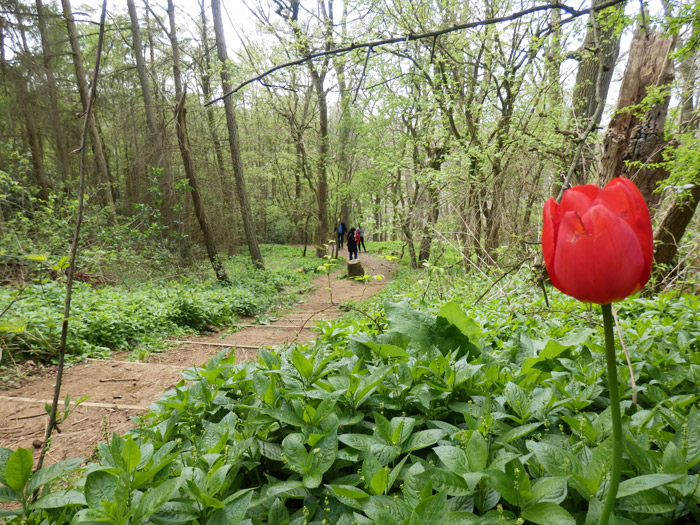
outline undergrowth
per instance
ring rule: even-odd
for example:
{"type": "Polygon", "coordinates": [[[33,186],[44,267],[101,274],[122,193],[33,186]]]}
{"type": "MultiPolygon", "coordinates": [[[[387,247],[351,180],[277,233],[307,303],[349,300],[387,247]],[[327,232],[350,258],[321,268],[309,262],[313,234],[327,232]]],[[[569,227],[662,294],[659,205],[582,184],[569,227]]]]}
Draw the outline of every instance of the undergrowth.
{"type": "MultiPolygon", "coordinates": [[[[69,461],[31,475],[31,453],[0,449],[2,498],[25,504],[14,519],[35,523],[53,523],[338,524],[596,524],[608,483],[611,423],[607,400],[603,335],[598,312],[551,292],[549,307],[532,283],[528,270],[521,270],[485,296],[454,279],[426,282],[430,275],[403,270],[381,299],[372,299],[363,314],[320,324],[314,345],[295,345],[275,351],[262,351],[259,362],[237,364],[221,355],[203,367],[186,370],[182,381],[159,400],[131,433],[99,446],[99,461],[83,467],[69,461]],[[84,476],[69,489],[52,490],[53,479],[80,468],[84,476]],[[34,489],[42,489],[35,502],[28,497],[34,489]]],[[[618,524],[680,524],[700,521],[700,393],[700,300],[695,296],[670,293],[649,299],[632,297],[616,306],[622,337],[634,372],[635,388],[620,351],[621,393],[625,431],[623,477],[615,511],[618,524]]]]}
{"type": "MultiPolygon", "coordinates": [[[[267,246],[263,249],[268,259],[266,270],[258,270],[243,255],[226,260],[226,268],[233,285],[227,286],[216,282],[205,265],[191,269],[189,275],[175,278],[164,274],[154,275],[152,280],[112,286],[95,286],[77,281],[74,286],[67,349],[70,358],[101,357],[114,350],[144,349],[146,345],[158,346],[163,337],[201,331],[205,327],[231,324],[240,316],[256,315],[276,306],[288,305],[305,293],[319,261],[312,257],[301,258],[299,249],[267,246]]],[[[9,305],[0,318],[0,342],[6,350],[5,359],[30,359],[52,362],[60,334],[65,294],[65,281],[39,278],[26,285],[0,287],[0,304],[9,305]]]]}

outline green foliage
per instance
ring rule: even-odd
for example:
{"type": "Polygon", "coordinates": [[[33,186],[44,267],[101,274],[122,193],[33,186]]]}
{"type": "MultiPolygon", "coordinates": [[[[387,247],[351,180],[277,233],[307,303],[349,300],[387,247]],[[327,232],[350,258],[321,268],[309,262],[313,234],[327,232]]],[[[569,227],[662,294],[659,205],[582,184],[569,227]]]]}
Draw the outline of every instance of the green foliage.
{"type": "MultiPolygon", "coordinates": [[[[86,476],[68,491],[79,494],[59,508],[34,509],[49,523],[97,521],[171,523],[361,523],[422,524],[428,523],[559,524],[595,523],[605,495],[609,465],[611,424],[606,395],[603,335],[596,316],[555,293],[555,309],[545,310],[539,300],[508,305],[501,300],[467,307],[454,301],[416,309],[409,300],[385,303],[378,321],[322,323],[314,346],[297,345],[278,351],[261,351],[261,361],[239,364],[221,354],[203,367],[184,371],[184,380],[164,395],[130,435],[100,446],[101,462],[85,467],[86,476]]],[[[666,295],[653,299],[633,298],[619,304],[618,315],[637,381],[638,404],[633,404],[628,373],[620,365],[625,433],[623,475],[615,512],[619,524],[685,523],[699,520],[700,486],[700,397],[697,392],[700,368],[700,301],[697,297],[666,295]]],[[[26,481],[22,469],[13,467],[12,481],[0,480],[11,491],[26,481]]]]}
{"type": "MultiPolygon", "coordinates": [[[[299,253],[285,251],[270,258],[268,270],[257,270],[246,258],[238,257],[227,262],[227,271],[235,285],[223,286],[211,279],[181,278],[165,282],[132,286],[96,287],[78,281],[74,286],[67,349],[69,355],[77,357],[102,356],[111,349],[128,350],[157,336],[174,335],[201,330],[208,325],[219,326],[232,323],[239,316],[259,314],[271,307],[292,300],[305,289],[318,262],[313,258],[300,258],[299,253]],[[286,294],[279,294],[284,289],[291,290],[286,294]]],[[[66,283],[44,279],[44,282],[28,285],[20,290],[9,287],[0,287],[0,304],[9,304],[9,308],[0,321],[0,342],[13,351],[41,360],[54,360],[54,353],[60,334],[66,283]]],[[[272,256],[277,250],[271,247],[267,249],[272,256]]]]}

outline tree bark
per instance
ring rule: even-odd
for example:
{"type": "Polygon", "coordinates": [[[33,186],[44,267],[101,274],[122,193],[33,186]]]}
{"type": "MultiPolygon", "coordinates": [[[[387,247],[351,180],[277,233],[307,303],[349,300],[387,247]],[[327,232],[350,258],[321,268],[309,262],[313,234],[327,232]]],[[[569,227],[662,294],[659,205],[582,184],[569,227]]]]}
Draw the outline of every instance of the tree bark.
{"type": "Polygon", "coordinates": [[[163,139],[155,115],[152,95],[144,55],[138,16],[135,7],[134,0],[127,0],[127,5],[130,17],[134,56],[142,94],[146,119],[151,143],[156,160],[155,165],[157,169],[161,170],[161,184],[163,205],[161,211],[166,224],[171,227],[174,223],[170,204],[173,200],[172,178],[165,161],[163,139]]]}
{"type": "Polygon", "coordinates": [[[654,259],[655,267],[654,271],[655,277],[654,291],[658,292],[662,289],[666,278],[673,269],[677,254],[680,241],[694,215],[700,200],[700,184],[695,184],[684,200],[677,199],[658,225],[654,233],[654,259]]]}
{"type": "MultiPolygon", "coordinates": [[[[91,112],[87,123],[89,136],[98,175],[97,186],[101,202],[108,210],[110,218],[114,222],[115,214],[114,204],[116,193],[104,150],[102,141],[93,111],[91,112]]],[[[70,0],[61,0],[65,22],[71,47],[77,86],[83,110],[87,110],[89,98],[88,86],[79,42],[77,29],[74,20],[70,0]]]]}
{"type": "Polygon", "coordinates": [[[624,176],[634,181],[640,190],[653,214],[661,195],[655,192],[658,183],[669,175],[662,162],[665,147],[664,128],[670,97],[669,90],[650,102],[644,100],[655,89],[666,89],[673,80],[673,70],[670,54],[675,46],[676,36],[668,38],[656,33],[647,33],[637,28],[634,34],[627,65],[620,90],[615,117],[611,120],[604,139],[602,155],[598,166],[597,182],[601,187],[617,176],[624,176]],[[645,111],[643,117],[638,118],[639,108],[645,111]]]}
{"type": "Polygon", "coordinates": [[[192,159],[186,125],[185,93],[183,94],[175,109],[175,117],[178,142],[183,162],[186,175],[191,189],[190,191],[197,219],[203,234],[206,249],[210,262],[218,280],[225,283],[231,282],[227,275],[218,253],[212,231],[206,215],[205,209],[201,194],[192,159]]]}
{"type": "Polygon", "coordinates": [[[51,113],[53,117],[51,121],[54,138],[58,169],[64,184],[68,181],[69,173],[69,160],[67,150],[60,127],[61,122],[57,91],[57,87],[54,73],[51,61],[52,57],[51,46],[47,34],[46,16],[44,11],[44,7],[41,0],[36,0],[36,5],[39,29],[43,54],[43,62],[47,83],[51,113]]]}
{"type": "MultiPolygon", "coordinates": [[[[606,100],[620,48],[620,33],[615,22],[623,13],[623,7],[617,7],[590,15],[587,32],[580,50],[581,56],[577,73],[572,101],[574,121],[573,128],[577,130],[580,140],[585,140],[585,130],[590,129],[595,130],[600,124],[603,112],[601,110],[606,100]]],[[[591,154],[584,150],[576,161],[576,168],[569,182],[573,185],[587,184],[593,160],[591,154]]],[[[572,144],[570,155],[573,157],[578,144],[572,144]]],[[[593,7],[601,4],[605,0],[593,0],[593,7]]]]}
{"type": "MultiPolygon", "coordinates": [[[[255,266],[263,268],[264,264],[257,240],[247,193],[240,150],[239,138],[232,96],[224,98],[224,103],[234,175],[244,232],[252,261],[255,266]]],[[[231,87],[227,53],[220,8],[220,0],[211,1],[217,51],[220,63],[220,74],[224,93],[230,91],[231,87]]]]}
{"type": "MultiPolygon", "coordinates": [[[[217,131],[213,106],[207,106],[205,110],[209,135],[213,144],[223,203],[223,210],[222,217],[226,223],[232,225],[235,217],[233,185],[227,176],[228,172],[225,167],[221,140],[217,131]]],[[[202,94],[205,100],[212,100],[211,79],[211,56],[209,46],[208,27],[205,6],[205,0],[200,0],[200,7],[201,37],[204,62],[200,77],[202,88],[202,94]]],[[[230,240],[225,241],[231,254],[234,245],[230,240]]]]}
{"type": "MultiPolygon", "coordinates": [[[[700,178],[697,173],[693,178],[693,185],[687,195],[676,196],[673,202],[654,232],[654,244],[655,248],[654,257],[654,292],[661,291],[670,274],[674,269],[678,252],[679,244],[688,226],[692,220],[700,200],[700,183],[696,183],[700,178]]],[[[694,55],[690,52],[680,65],[679,69],[682,76],[681,107],[679,118],[681,133],[698,133],[698,116],[695,108],[693,95],[695,88],[694,55]]]]}

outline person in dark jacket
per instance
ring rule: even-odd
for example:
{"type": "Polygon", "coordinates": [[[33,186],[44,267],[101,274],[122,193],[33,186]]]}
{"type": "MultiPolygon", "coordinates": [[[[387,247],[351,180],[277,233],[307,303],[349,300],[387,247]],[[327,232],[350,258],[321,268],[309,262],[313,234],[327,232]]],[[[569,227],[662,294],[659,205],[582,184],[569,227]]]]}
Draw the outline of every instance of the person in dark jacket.
{"type": "Polygon", "coordinates": [[[347,244],[349,255],[349,260],[353,260],[353,255],[356,260],[358,257],[358,244],[357,242],[358,236],[355,228],[351,228],[348,233],[347,244]]]}
{"type": "Polygon", "coordinates": [[[338,223],[336,230],[337,232],[337,240],[338,248],[342,248],[343,246],[343,241],[344,237],[347,232],[346,226],[344,222],[340,221],[340,219],[339,218],[338,223]]]}
{"type": "Polygon", "coordinates": [[[358,247],[359,251],[365,250],[364,251],[366,254],[367,252],[364,240],[364,230],[361,226],[357,226],[357,230],[359,233],[359,238],[358,247]]]}

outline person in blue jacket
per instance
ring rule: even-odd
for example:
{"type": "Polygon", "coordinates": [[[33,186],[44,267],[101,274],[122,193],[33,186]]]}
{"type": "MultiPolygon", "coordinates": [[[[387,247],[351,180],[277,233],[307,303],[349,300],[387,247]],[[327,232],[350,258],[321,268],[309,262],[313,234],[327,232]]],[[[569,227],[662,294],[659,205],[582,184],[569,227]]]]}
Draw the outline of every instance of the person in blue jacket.
{"type": "Polygon", "coordinates": [[[337,242],[338,248],[342,248],[343,247],[343,243],[344,237],[347,232],[347,229],[345,223],[339,220],[338,219],[337,231],[337,242]]]}

